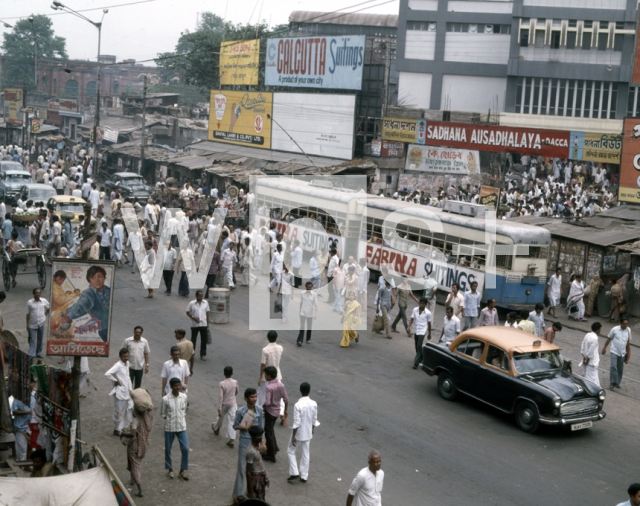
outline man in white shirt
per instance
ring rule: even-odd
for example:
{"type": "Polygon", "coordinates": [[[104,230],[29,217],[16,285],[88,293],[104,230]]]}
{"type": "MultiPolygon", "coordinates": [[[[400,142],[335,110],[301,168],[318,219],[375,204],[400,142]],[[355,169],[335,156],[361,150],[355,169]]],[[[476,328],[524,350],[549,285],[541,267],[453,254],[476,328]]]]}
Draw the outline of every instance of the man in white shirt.
{"type": "Polygon", "coordinates": [[[640,483],[635,483],[630,485],[627,491],[630,498],[628,501],[619,504],[616,506],[640,506],[640,483]]]}
{"type": "Polygon", "coordinates": [[[562,287],[562,270],[559,268],[557,268],[555,274],[551,275],[547,284],[547,295],[549,299],[549,308],[547,314],[553,315],[554,318],[556,318],[556,308],[560,303],[562,287]]]}
{"type": "Polygon", "coordinates": [[[271,273],[273,274],[273,278],[269,286],[269,290],[271,290],[275,287],[280,287],[281,282],[281,278],[283,270],[284,260],[284,256],[282,252],[282,247],[281,243],[276,245],[276,250],[272,257],[270,268],[271,273]]]}
{"type": "Polygon", "coordinates": [[[358,303],[362,305],[366,303],[367,288],[370,280],[370,272],[367,267],[365,258],[361,258],[359,261],[360,267],[360,273],[358,277],[357,292],[357,299],[358,303]]]}
{"type": "Polygon", "coordinates": [[[167,247],[164,254],[163,273],[163,278],[165,285],[166,289],[164,293],[169,296],[171,295],[173,276],[174,278],[174,271],[177,258],[177,250],[173,246],[171,241],[167,242],[167,247]]]}
{"type": "Polygon", "coordinates": [[[91,185],[89,182],[85,182],[82,186],[81,188],[82,196],[85,200],[88,200],[89,195],[91,191],[91,185]]]}
{"type": "Polygon", "coordinates": [[[178,378],[181,382],[181,391],[185,393],[187,392],[187,385],[190,372],[189,363],[185,360],[180,358],[180,348],[176,345],[172,346],[170,351],[171,355],[171,359],[165,362],[161,373],[162,383],[162,395],[165,396],[171,392],[170,382],[172,378],[178,378]]]}
{"type": "MultiPolygon", "coordinates": [[[[335,268],[339,266],[340,260],[337,254],[337,250],[335,248],[331,248],[330,253],[330,258],[328,267],[327,272],[327,284],[330,284],[333,278],[332,277],[335,268]]],[[[335,294],[334,290],[330,286],[329,293],[329,297],[327,303],[333,304],[335,299],[335,294]]]]}
{"type": "Polygon", "coordinates": [[[422,348],[425,335],[427,336],[427,340],[431,340],[431,329],[432,315],[426,308],[428,302],[426,298],[419,298],[419,306],[413,309],[412,315],[408,325],[409,330],[415,324],[413,328],[413,332],[415,344],[416,355],[414,361],[413,369],[417,369],[422,360],[422,348]]]}
{"type": "Polygon", "coordinates": [[[276,331],[270,330],[267,335],[267,337],[269,344],[262,349],[262,352],[260,368],[260,374],[258,382],[258,387],[257,391],[258,395],[258,400],[257,404],[260,406],[264,405],[267,386],[267,381],[264,375],[264,369],[267,367],[272,366],[276,368],[277,372],[277,380],[282,382],[282,377],[280,367],[280,363],[283,351],[283,347],[275,342],[278,336],[276,331]]]}
{"type": "Polygon", "coordinates": [[[446,315],[444,319],[443,327],[442,332],[440,338],[440,342],[444,342],[447,346],[459,335],[461,327],[459,318],[454,315],[454,308],[448,305],[445,309],[446,315]]]}
{"type": "Polygon", "coordinates": [[[44,326],[50,307],[49,302],[45,299],[41,298],[41,290],[37,288],[33,290],[33,298],[28,301],[26,307],[26,326],[29,338],[29,357],[35,357],[42,358],[42,343],[44,331],[44,326]]]}
{"type": "Polygon", "coordinates": [[[105,373],[106,377],[113,382],[113,387],[109,395],[114,398],[114,412],[113,416],[114,426],[114,435],[119,436],[122,430],[129,427],[133,419],[133,411],[134,405],[130,395],[132,388],[128,364],[129,356],[129,352],[125,347],[119,350],[119,361],[105,373]]]}
{"type": "Polygon", "coordinates": [[[97,189],[95,183],[90,187],[92,188],[88,196],[88,200],[91,204],[91,212],[94,217],[98,216],[97,215],[100,202],[100,194],[97,189]]]}
{"type": "Polygon", "coordinates": [[[181,460],[180,471],[178,476],[185,481],[189,480],[186,471],[188,470],[189,446],[186,423],[186,412],[188,404],[187,395],[182,392],[182,386],[179,378],[171,378],[170,383],[171,393],[162,397],[161,415],[165,422],[164,426],[165,438],[165,469],[167,469],[167,477],[174,478],[171,455],[171,450],[174,438],[178,439],[181,452],[181,460]]]}
{"type": "Polygon", "coordinates": [[[157,220],[155,207],[152,199],[149,199],[145,207],[144,215],[145,225],[148,230],[154,231],[157,224],[157,220]]]}
{"type": "Polygon", "coordinates": [[[584,378],[600,386],[598,374],[599,356],[598,336],[603,324],[595,321],[591,326],[591,332],[586,334],[581,345],[581,354],[583,358],[582,362],[583,374],[584,378]]]}
{"type": "Polygon", "coordinates": [[[53,186],[56,190],[57,195],[64,195],[64,191],[66,186],[66,176],[63,175],[61,171],[58,171],[57,175],[53,178],[53,186]]]}
{"type": "Polygon", "coordinates": [[[300,392],[302,396],[299,401],[294,405],[293,416],[292,434],[287,449],[289,463],[290,475],[287,481],[292,482],[299,478],[301,482],[306,483],[308,479],[309,467],[309,449],[310,441],[314,435],[315,427],[319,425],[317,418],[317,403],[309,398],[310,384],[305,382],[300,385],[300,392]],[[301,449],[300,467],[298,468],[296,453],[297,449],[301,449]]]}
{"type": "Polygon", "coordinates": [[[381,494],[383,487],[384,473],[381,469],[381,457],[379,452],[375,450],[371,450],[368,455],[368,466],[359,471],[350,486],[346,502],[346,506],[381,506],[381,494]]]}
{"type": "Polygon", "coordinates": [[[140,388],[143,375],[149,372],[149,358],[150,350],[148,342],[142,335],[143,329],[140,325],[134,328],[134,335],[125,339],[122,348],[128,350],[130,358],[129,369],[130,378],[134,389],[140,388]]]}
{"type": "Polygon", "coordinates": [[[628,364],[630,360],[630,352],[631,330],[628,326],[629,322],[628,317],[624,316],[620,320],[620,325],[613,328],[610,332],[602,350],[602,355],[605,355],[607,348],[611,342],[610,386],[610,389],[619,388],[623,375],[624,364],[628,364]]]}
{"type": "Polygon", "coordinates": [[[474,328],[477,326],[478,314],[478,309],[480,305],[481,295],[477,290],[478,284],[475,280],[470,286],[470,291],[465,292],[464,297],[463,310],[464,322],[464,326],[463,330],[467,330],[469,328],[474,328]]]}
{"type": "Polygon", "coordinates": [[[300,245],[300,241],[296,239],[293,243],[294,248],[291,254],[291,265],[294,277],[295,275],[294,287],[297,288],[301,285],[301,279],[299,273],[302,264],[303,256],[303,251],[300,245]]]}
{"type": "Polygon", "coordinates": [[[229,247],[222,252],[220,258],[221,269],[221,273],[222,279],[226,278],[228,285],[230,289],[235,289],[235,284],[233,278],[233,274],[235,266],[237,262],[236,246],[235,243],[229,242],[229,247]]]}
{"type": "Polygon", "coordinates": [[[46,252],[46,256],[50,259],[53,252],[56,257],[59,256],[62,243],[62,227],[60,223],[59,218],[56,214],[51,217],[52,224],[51,229],[51,236],[46,252]]]}
{"type": "Polygon", "coordinates": [[[201,338],[200,353],[201,360],[206,361],[206,350],[208,334],[208,328],[207,313],[210,309],[207,301],[203,300],[203,291],[199,289],[196,293],[196,299],[190,302],[187,308],[186,315],[192,320],[191,327],[191,339],[195,351],[199,334],[201,338]]]}

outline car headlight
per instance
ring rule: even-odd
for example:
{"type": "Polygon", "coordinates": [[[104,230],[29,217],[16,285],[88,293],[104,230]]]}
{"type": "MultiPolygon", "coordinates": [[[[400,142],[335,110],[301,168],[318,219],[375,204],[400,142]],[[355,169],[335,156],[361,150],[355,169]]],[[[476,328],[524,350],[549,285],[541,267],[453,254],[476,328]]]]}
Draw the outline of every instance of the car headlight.
{"type": "Polygon", "coordinates": [[[600,401],[604,401],[606,397],[606,394],[604,390],[603,390],[599,392],[599,399],[600,401]]]}
{"type": "Polygon", "coordinates": [[[561,399],[559,398],[555,398],[554,401],[554,405],[556,408],[560,408],[561,404],[561,399]]]}

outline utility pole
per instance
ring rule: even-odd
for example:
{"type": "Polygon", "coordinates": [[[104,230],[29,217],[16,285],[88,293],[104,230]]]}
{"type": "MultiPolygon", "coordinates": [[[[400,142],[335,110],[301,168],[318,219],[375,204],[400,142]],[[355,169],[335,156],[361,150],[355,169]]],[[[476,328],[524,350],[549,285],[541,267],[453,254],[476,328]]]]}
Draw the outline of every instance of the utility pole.
{"type": "Polygon", "coordinates": [[[141,147],[140,164],[139,162],[137,173],[141,174],[144,161],[145,154],[146,138],[146,130],[145,132],[146,124],[146,108],[147,86],[147,77],[145,74],[144,78],[143,97],[142,120],[142,138],[141,147]]]}

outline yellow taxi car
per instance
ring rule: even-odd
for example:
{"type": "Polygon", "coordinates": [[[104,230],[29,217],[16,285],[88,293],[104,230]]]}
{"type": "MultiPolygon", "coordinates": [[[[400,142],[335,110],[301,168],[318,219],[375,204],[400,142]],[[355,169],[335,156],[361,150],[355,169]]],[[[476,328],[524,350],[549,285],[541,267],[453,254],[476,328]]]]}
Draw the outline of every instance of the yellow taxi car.
{"type": "Polygon", "coordinates": [[[85,213],[84,207],[86,203],[84,199],[67,195],[56,195],[49,198],[47,202],[46,206],[50,213],[62,216],[64,213],[73,214],[73,218],[70,223],[78,223],[81,221],[80,216],[84,217],[85,213]]]}

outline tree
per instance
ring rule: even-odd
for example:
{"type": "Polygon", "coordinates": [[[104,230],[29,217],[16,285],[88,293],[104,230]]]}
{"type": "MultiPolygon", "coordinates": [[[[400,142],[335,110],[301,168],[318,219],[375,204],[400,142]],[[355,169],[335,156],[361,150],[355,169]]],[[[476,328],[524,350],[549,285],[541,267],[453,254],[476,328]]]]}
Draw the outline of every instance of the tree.
{"type": "Polygon", "coordinates": [[[186,31],[181,34],[174,52],[159,54],[155,62],[161,69],[161,76],[167,80],[183,71],[185,80],[185,84],[198,86],[207,90],[220,88],[219,75],[219,56],[222,41],[261,39],[261,51],[259,67],[259,85],[257,89],[264,89],[264,51],[266,47],[266,40],[269,33],[267,23],[261,23],[254,25],[235,25],[210,12],[204,12],[195,32],[186,31]]]}
{"type": "Polygon", "coordinates": [[[52,26],[52,22],[49,17],[42,15],[34,15],[27,19],[22,19],[15,24],[12,31],[3,34],[2,48],[4,55],[2,82],[2,87],[14,86],[23,88],[27,90],[35,90],[35,80],[34,56],[37,50],[37,61],[45,59],[59,59],[64,60],[68,59],[66,48],[66,40],[62,37],[55,35],[52,26]]]}

